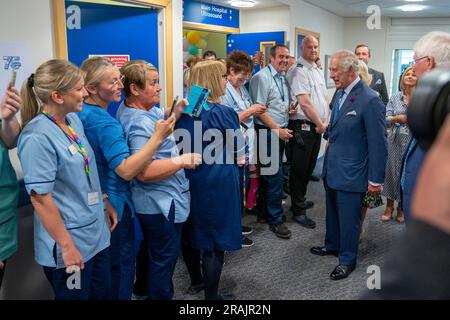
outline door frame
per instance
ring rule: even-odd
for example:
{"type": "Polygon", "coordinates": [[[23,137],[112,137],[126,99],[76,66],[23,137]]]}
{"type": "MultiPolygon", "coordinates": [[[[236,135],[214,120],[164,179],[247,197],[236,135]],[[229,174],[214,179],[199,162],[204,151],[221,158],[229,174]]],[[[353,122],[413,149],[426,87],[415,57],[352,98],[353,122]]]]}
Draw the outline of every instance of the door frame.
{"type": "MultiPolygon", "coordinates": [[[[125,4],[131,4],[142,5],[159,9],[158,17],[164,16],[164,25],[165,33],[163,44],[164,60],[158,53],[160,64],[160,68],[165,68],[164,83],[165,101],[172,101],[173,97],[173,27],[172,18],[173,14],[172,5],[172,0],[116,0],[116,2],[121,2],[125,4]]],[[[55,52],[56,58],[68,60],[67,36],[66,27],[65,0],[52,0],[52,7],[53,25],[55,52]]],[[[160,44],[162,39],[158,38],[160,44]]],[[[95,3],[97,1],[90,1],[95,3]]]]}

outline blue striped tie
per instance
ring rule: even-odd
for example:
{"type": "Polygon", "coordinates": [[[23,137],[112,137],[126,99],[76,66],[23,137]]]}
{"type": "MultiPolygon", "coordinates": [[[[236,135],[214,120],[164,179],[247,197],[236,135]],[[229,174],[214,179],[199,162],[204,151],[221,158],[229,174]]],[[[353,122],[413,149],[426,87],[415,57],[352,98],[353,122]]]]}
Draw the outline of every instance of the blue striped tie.
{"type": "Polygon", "coordinates": [[[341,103],[343,97],[345,93],[344,89],[343,91],[342,89],[339,94],[338,98],[333,108],[332,123],[332,125],[334,125],[337,119],[338,114],[339,110],[339,107],[341,103]]]}

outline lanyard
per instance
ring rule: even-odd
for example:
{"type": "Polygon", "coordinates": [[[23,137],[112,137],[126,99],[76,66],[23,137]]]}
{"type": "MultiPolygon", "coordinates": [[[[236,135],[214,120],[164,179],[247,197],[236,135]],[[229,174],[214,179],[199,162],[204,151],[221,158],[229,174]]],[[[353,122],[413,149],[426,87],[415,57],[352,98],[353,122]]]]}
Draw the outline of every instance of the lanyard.
{"type": "Polygon", "coordinates": [[[275,77],[272,73],[272,70],[270,66],[268,66],[269,69],[273,79],[274,80],[281,97],[283,102],[285,102],[285,97],[283,85],[283,79],[280,74],[281,83],[282,87],[279,86],[278,82],[275,77]]]}
{"type": "MultiPolygon", "coordinates": [[[[244,99],[245,94],[243,92],[241,88],[241,91],[242,95],[240,95],[241,98],[245,105],[246,109],[251,106],[251,102],[249,98],[247,97],[244,99]],[[247,105],[248,103],[248,107],[247,105]]],[[[235,105],[239,107],[239,103],[235,100],[234,95],[231,91],[230,94],[230,95],[232,99],[235,104],[235,105]]],[[[236,89],[234,88],[233,88],[236,92],[238,94],[236,89]]]]}
{"type": "Polygon", "coordinates": [[[84,147],[81,141],[73,129],[70,125],[69,121],[66,118],[66,123],[69,133],[66,132],[61,126],[58,122],[55,117],[49,114],[45,111],[42,111],[42,114],[45,116],[55,124],[58,126],[68,139],[71,142],[75,145],[79,154],[83,157],[84,163],[84,167],[85,171],[89,184],[89,185],[92,190],[92,185],[90,177],[89,163],[88,156],[84,147]]]}

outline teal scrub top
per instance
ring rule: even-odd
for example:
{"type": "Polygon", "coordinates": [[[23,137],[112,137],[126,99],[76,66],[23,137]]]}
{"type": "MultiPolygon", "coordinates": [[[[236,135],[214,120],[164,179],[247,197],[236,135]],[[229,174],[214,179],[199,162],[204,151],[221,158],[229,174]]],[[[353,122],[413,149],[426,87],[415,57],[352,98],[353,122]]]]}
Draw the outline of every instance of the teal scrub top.
{"type": "MultiPolygon", "coordinates": [[[[13,253],[17,251],[17,244],[18,240],[17,231],[17,209],[19,189],[16,175],[9,158],[8,149],[0,137],[0,261],[3,261],[10,257],[13,253]]],[[[2,120],[0,115],[0,129],[2,124],[2,120]]]]}
{"type": "MultiPolygon", "coordinates": [[[[110,243],[110,233],[106,221],[99,178],[94,153],[85,135],[81,121],[75,113],[69,113],[66,118],[81,141],[88,155],[92,188],[89,184],[84,167],[84,158],[77,152],[73,152],[72,144],[58,126],[42,114],[38,115],[26,125],[19,138],[18,147],[18,153],[22,166],[26,190],[30,194],[33,190],[38,194],[51,193],[65,226],[72,238],[75,245],[83,257],[83,261],[87,262],[99,252],[108,247],[110,243]]],[[[61,249],[40,222],[39,217],[35,213],[34,218],[34,235],[35,257],[37,263],[44,266],[62,268],[64,264],[62,257],[61,249]]]]}

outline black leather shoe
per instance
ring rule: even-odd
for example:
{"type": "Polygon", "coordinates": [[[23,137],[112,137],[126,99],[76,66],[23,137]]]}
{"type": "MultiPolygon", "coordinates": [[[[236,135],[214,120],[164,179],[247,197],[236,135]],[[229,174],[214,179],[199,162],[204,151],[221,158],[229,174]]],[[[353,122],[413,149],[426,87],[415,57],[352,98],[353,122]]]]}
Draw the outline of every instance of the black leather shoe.
{"type": "Polygon", "coordinates": [[[338,252],[334,250],[327,250],[326,247],[322,246],[324,247],[312,247],[310,250],[311,253],[316,255],[323,256],[329,255],[333,255],[337,257],[338,256],[338,252]]]}
{"type": "Polygon", "coordinates": [[[312,229],[316,227],[316,223],[313,220],[306,216],[306,214],[301,214],[299,215],[293,215],[293,220],[295,221],[304,227],[312,229]]]}
{"type": "Polygon", "coordinates": [[[320,177],[313,175],[311,175],[310,180],[316,182],[320,181],[320,177]]]}
{"type": "Polygon", "coordinates": [[[310,201],[305,201],[299,204],[300,209],[305,210],[306,210],[310,209],[314,207],[314,202],[310,201]]]}
{"type": "Polygon", "coordinates": [[[346,266],[344,265],[337,265],[330,275],[330,279],[335,280],[340,280],[345,278],[349,276],[351,272],[355,269],[355,265],[346,266]]]}
{"type": "Polygon", "coordinates": [[[204,283],[202,283],[195,285],[191,285],[188,289],[186,293],[190,295],[194,295],[198,293],[203,290],[204,290],[204,283]]]}

